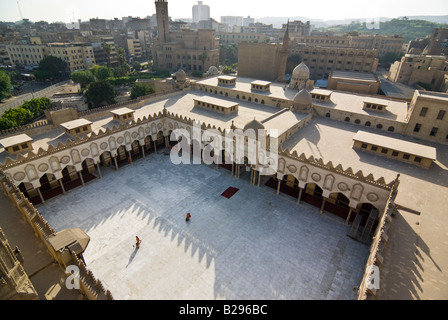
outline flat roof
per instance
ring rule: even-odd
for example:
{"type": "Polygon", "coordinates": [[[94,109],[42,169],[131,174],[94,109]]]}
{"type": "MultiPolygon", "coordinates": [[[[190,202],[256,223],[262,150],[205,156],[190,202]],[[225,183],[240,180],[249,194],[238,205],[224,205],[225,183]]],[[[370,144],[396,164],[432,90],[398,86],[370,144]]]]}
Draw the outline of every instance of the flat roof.
{"type": "Polygon", "coordinates": [[[334,91],[328,90],[324,90],[316,88],[315,88],[310,91],[311,94],[317,94],[326,96],[330,96],[333,92],[334,91]]]}
{"type": "Polygon", "coordinates": [[[341,71],[334,71],[330,74],[330,78],[334,78],[360,81],[371,82],[379,82],[379,79],[372,73],[351,72],[341,71]]]}
{"type": "Polygon", "coordinates": [[[61,124],[62,127],[68,130],[70,130],[81,127],[87,125],[91,125],[92,123],[91,121],[84,119],[80,118],[82,119],[79,119],[64,123],[61,124]]]}
{"type": "Polygon", "coordinates": [[[131,109],[124,107],[126,108],[115,109],[117,110],[112,110],[111,113],[117,115],[123,115],[125,114],[134,113],[135,111],[131,109]]]}
{"type": "Polygon", "coordinates": [[[219,106],[226,108],[231,108],[231,107],[239,105],[239,103],[232,101],[225,100],[212,97],[204,96],[203,97],[199,97],[193,98],[193,100],[207,103],[219,106]]]}
{"type": "Polygon", "coordinates": [[[256,80],[250,83],[253,85],[257,85],[264,86],[269,85],[272,83],[268,81],[258,80],[256,80]]]}
{"type": "Polygon", "coordinates": [[[225,80],[236,80],[237,77],[233,76],[223,75],[222,76],[218,76],[218,79],[225,80]]]}
{"type": "Polygon", "coordinates": [[[0,140],[0,144],[5,148],[6,148],[23,143],[32,141],[33,139],[26,134],[21,134],[19,135],[10,137],[0,140]]]}
{"type": "Polygon", "coordinates": [[[375,145],[410,154],[433,160],[436,160],[436,148],[411,142],[406,141],[385,136],[371,133],[363,131],[358,131],[353,138],[353,140],[367,143],[375,145]]]}
{"type": "Polygon", "coordinates": [[[439,92],[426,91],[422,91],[418,90],[419,94],[422,98],[425,98],[439,100],[445,102],[447,102],[448,100],[448,94],[439,92]]]}

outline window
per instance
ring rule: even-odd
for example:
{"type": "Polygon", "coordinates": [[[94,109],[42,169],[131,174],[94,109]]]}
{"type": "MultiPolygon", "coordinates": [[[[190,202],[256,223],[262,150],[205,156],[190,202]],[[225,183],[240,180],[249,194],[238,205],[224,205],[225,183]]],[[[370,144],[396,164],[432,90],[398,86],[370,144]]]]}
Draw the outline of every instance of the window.
{"type": "Polygon", "coordinates": [[[415,157],[414,160],[414,162],[420,163],[422,159],[421,157],[415,157]]]}
{"type": "Polygon", "coordinates": [[[359,124],[360,122],[359,118],[358,120],[357,118],[355,121],[356,124],[359,124]]]}
{"type": "Polygon", "coordinates": [[[439,128],[433,127],[430,133],[430,136],[436,136],[438,129],[439,128]]]}
{"type": "Polygon", "coordinates": [[[394,127],[392,126],[391,125],[388,129],[389,132],[394,132],[394,127]]]}
{"type": "Polygon", "coordinates": [[[419,132],[421,128],[421,124],[417,123],[414,128],[414,132],[419,132]]]}
{"type": "Polygon", "coordinates": [[[421,117],[425,117],[428,110],[428,108],[426,107],[422,107],[421,112],[420,110],[420,115],[421,117]]]}
{"type": "Polygon", "coordinates": [[[388,149],[386,148],[382,148],[381,153],[386,154],[388,153],[388,149]]]}
{"type": "Polygon", "coordinates": [[[372,146],[371,149],[373,151],[377,151],[378,149],[378,147],[376,146],[372,146]]]}
{"type": "Polygon", "coordinates": [[[361,148],[366,149],[367,148],[367,144],[363,143],[361,146],[361,148]]]}
{"type": "Polygon", "coordinates": [[[346,122],[350,122],[350,118],[348,117],[347,117],[343,120],[346,122]]]}
{"type": "Polygon", "coordinates": [[[15,152],[19,151],[19,147],[17,146],[13,146],[12,148],[14,152],[15,152]]]}
{"type": "Polygon", "coordinates": [[[440,110],[437,117],[437,120],[443,120],[444,117],[446,112],[444,111],[446,110],[440,110]]]}
{"type": "Polygon", "coordinates": [[[399,153],[398,151],[393,151],[392,154],[392,156],[397,157],[399,153]]]}
{"type": "Polygon", "coordinates": [[[409,160],[410,156],[409,154],[404,154],[403,157],[403,159],[409,160]]]}
{"type": "Polygon", "coordinates": [[[379,124],[375,127],[378,129],[382,129],[383,127],[383,125],[381,124],[379,124]]]}
{"type": "Polygon", "coordinates": [[[24,149],[28,148],[28,144],[27,143],[23,143],[22,145],[21,143],[21,148],[24,149]]]}

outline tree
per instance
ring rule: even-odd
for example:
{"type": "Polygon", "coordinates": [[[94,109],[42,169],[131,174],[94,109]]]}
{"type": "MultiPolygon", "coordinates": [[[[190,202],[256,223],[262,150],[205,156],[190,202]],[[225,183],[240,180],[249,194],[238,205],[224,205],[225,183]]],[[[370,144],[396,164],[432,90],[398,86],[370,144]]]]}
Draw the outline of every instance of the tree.
{"type": "Polygon", "coordinates": [[[30,111],[32,115],[33,118],[37,118],[41,113],[42,111],[47,109],[51,107],[52,103],[50,99],[45,97],[41,97],[43,98],[37,98],[27,101],[20,107],[30,111]]]}
{"type": "Polygon", "coordinates": [[[132,88],[130,96],[131,100],[134,100],[138,98],[139,97],[148,95],[152,93],[154,93],[154,89],[145,84],[137,84],[132,88]]]}
{"type": "Polygon", "coordinates": [[[120,47],[117,50],[117,57],[119,66],[115,70],[115,75],[116,77],[120,77],[128,75],[129,71],[130,71],[130,67],[127,62],[124,48],[120,47]]]}
{"type": "Polygon", "coordinates": [[[140,63],[137,61],[135,61],[132,66],[135,71],[140,71],[142,67],[140,63]]]}
{"type": "Polygon", "coordinates": [[[109,104],[114,104],[115,102],[116,91],[112,85],[104,81],[97,81],[99,82],[94,82],[89,85],[85,94],[87,101],[93,103],[95,107],[97,107],[104,103],[109,104]]]}
{"type": "Polygon", "coordinates": [[[68,69],[67,63],[63,60],[57,57],[53,56],[47,56],[40,61],[38,70],[36,71],[38,75],[35,74],[36,77],[40,77],[48,79],[49,78],[59,79],[64,77],[67,73],[68,69]]]}
{"type": "Polygon", "coordinates": [[[205,62],[206,62],[208,57],[206,53],[207,52],[203,52],[201,55],[200,54],[198,58],[202,63],[202,72],[205,72],[205,62]]]}
{"type": "Polygon", "coordinates": [[[113,77],[114,75],[112,69],[108,68],[109,67],[96,65],[89,69],[89,70],[95,77],[97,81],[103,81],[110,77],[113,77]]]}
{"type": "Polygon", "coordinates": [[[102,45],[102,50],[106,53],[107,57],[107,66],[110,67],[110,57],[112,50],[112,46],[110,44],[103,42],[102,45]]]}
{"type": "Polygon", "coordinates": [[[224,66],[222,70],[223,73],[226,74],[230,74],[232,71],[232,67],[230,66],[224,66]]]}
{"type": "Polygon", "coordinates": [[[11,80],[9,76],[6,72],[0,70],[0,101],[10,96],[11,88],[11,80]]]}
{"type": "Polygon", "coordinates": [[[81,86],[81,88],[85,88],[91,83],[95,81],[95,77],[93,73],[89,71],[76,71],[71,74],[71,78],[75,83],[79,83],[81,86]]]}
{"type": "Polygon", "coordinates": [[[33,119],[33,117],[32,112],[26,109],[19,107],[21,108],[11,108],[4,112],[2,116],[3,119],[5,119],[10,122],[9,123],[13,124],[13,127],[19,127],[27,123],[33,119]]]}

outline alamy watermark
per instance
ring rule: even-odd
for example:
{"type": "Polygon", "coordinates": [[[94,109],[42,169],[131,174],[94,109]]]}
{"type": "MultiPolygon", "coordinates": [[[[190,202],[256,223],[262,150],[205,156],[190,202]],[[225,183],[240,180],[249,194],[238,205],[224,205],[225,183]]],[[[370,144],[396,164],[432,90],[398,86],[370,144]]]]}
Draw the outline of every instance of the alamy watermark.
{"type": "Polygon", "coordinates": [[[371,265],[369,266],[368,266],[366,271],[369,275],[367,279],[367,289],[371,290],[376,289],[376,290],[380,289],[380,274],[379,267],[375,265],[371,265]]]}
{"type": "Polygon", "coordinates": [[[218,129],[208,129],[203,131],[199,123],[194,123],[193,129],[189,131],[185,129],[175,129],[170,136],[170,140],[178,142],[176,146],[171,149],[170,158],[173,164],[228,164],[249,165],[257,167],[261,175],[272,175],[277,172],[278,164],[278,130],[274,129],[269,130],[261,129],[256,130],[251,128],[244,130],[239,129],[231,130],[226,130],[224,136],[218,129]]]}
{"type": "Polygon", "coordinates": [[[67,289],[71,290],[76,289],[80,289],[80,276],[79,267],[74,265],[68,265],[66,269],[66,274],[69,274],[65,282],[66,286],[67,289]]]}

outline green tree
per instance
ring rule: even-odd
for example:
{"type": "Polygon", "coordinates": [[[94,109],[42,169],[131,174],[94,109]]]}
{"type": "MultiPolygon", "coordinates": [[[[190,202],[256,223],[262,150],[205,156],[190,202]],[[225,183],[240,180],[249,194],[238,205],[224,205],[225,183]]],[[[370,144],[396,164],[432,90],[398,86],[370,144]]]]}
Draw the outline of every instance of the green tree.
{"type": "Polygon", "coordinates": [[[124,48],[120,47],[118,49],[117,47],[117,52],[118,66],[115,70],[114,75],[117,77],[122,77],[128,75],[130,71],[130,67],[127,62],[124,48]]]}
{"type": "Polygon", "coordinates": [[[110,58],[112,50],[112,46],[110,44],[106,43],[103,42],[102,45],[102,50],[106,53],[107,59],[107,66],[110,67],[110,58]]]}
{"type": "Polygon", "coordinates": [[[11,80],[9,76],[6,72],[0,70],[0,101],[4,99],[5,98],[9,97],[12,89],[11,88],[11,80]]]}
{"type": "Polygon", "coordinates": [[[71,74],[71,78],[75,83],[79,83],[81,86],[81,88],[85,88],[91,83],[95,81],[95,77],[93,73],[89,71],[76,71],[71,74]]]}
{"type": "Polygon", "coordinates": [[[230,74],[232,71],[232,67],[230,66],[224,66],[222,70],[223,73],[226,74],[230,74]]]}
{"type": "Polygon", "coordinates": [[[96,65],[89,69],[89,70],[95,77],[97,81],[103,81],[110,77],[113,77],[114,75],[112,69],[105,66],[102,66],[96,65]]]}
{"type": "Polygon", "coordinates": [[[142,68],[141,64],[137,61],[135,61],[132,66],[135,71],[140,71],[142,68]]]}
{"type": "Polygon", "coordinates": [[[130,96],[131,100],[134,100],[138,98],[139,97],[148,95],[154,93],[154,89],[146,84],[140,84],[138,83],[132,88],[130,96]]]}
{"type": "Polygon", "coordinates": [[[68,71],[68,67],[67,63],[63,60],[57,57],[53,56],[47,56],[40,61],[38,70],[36,71],[38,74],[37,76],[35,72],[36,77],[44,78],[49,79],[49,78],[60,79],[66,76],[68,71]]]}
{"type": "Polygon", "coordinates": [[[1,117],[0,120],[0,130],[6,130],[12,128],[14,128],[16,125],[14,121],[13,121],[8,118],[1,117]]]}
{"type": "Polygon", "coordinates": [[[93,103],[95,108],[103,104],[113,104],[117,101],[115,101],[116,92],[114,88],[110,83],[103,81],[97,81],[99,82],[94,82],[89,85],[85,94],[87,101],[93,103]]]}
{"type": "Polygon", "coordinates": [[[9,120],[9,122],[14,124],[13,127],[19,127],[27,123],[33,119],[33,117],[32,112],[24,108],[18,107],[20,108],[11,108],[4,112],[2,116],[3,119],[9,120]]]}
{"type": "Polygon", "coordinates": [[[207,52],[203,52],[202,54],[198,56],[198,58],[202,63],[202,72],[205,72],[205,62],[207,61],[208,57],[206,53],[207,52]]]}
{"type": "Polygon", "coordinates": [[[33,119],[39,116],[43,110],[45,110],[51,107],[52,103],[50,99],[45,97],[41,97],[43,98],[37,98],[27,101],[20,107],[30,111],[32,115],[33,119]]]}

